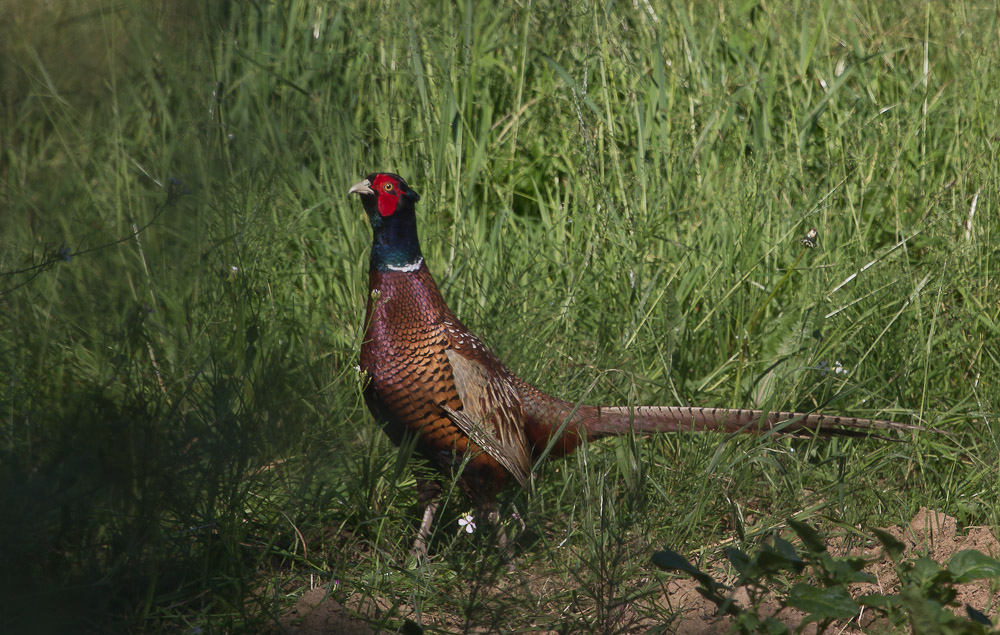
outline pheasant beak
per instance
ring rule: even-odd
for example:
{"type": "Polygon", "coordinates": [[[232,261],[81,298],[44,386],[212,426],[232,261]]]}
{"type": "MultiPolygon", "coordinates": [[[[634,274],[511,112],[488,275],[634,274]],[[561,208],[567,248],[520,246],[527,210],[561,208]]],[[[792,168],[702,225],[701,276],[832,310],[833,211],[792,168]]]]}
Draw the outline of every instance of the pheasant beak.
{"type": "Polygon", "coordinates": [[[349,190],[348,194],[371,195],[375,193],[371,188],[370,180],[366,179],[353,185],[349,190]]]}

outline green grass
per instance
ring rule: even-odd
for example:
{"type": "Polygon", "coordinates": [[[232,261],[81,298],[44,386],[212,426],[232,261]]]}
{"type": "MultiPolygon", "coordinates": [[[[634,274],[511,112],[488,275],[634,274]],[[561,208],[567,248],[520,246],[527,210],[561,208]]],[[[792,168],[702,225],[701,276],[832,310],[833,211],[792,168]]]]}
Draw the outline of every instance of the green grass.
{"type": "Polygon", "coordinates": [[[225,632],[265,630],[311,585],[326,585],[334,597],[391,631],[406,617],[439,631],[536,628],[620,632],[671,620],[649,554],[668,547],[698,562],[719,560],[721,540],[752,547],[791,516],[830,528],[900,525],[923,505],[947,512],[966,525],[1000,526],[996,466],[1000,460],[1000,278],[997,223],[1000,20],[992,3],[853,2],[633,4],[220,2],[33,3],[4,0],[0,5],[0,501],[0,630],[225,632]],[[603,402],[813,409],[915,422],[949,433],[904,435],[901,442],[818,442],[684,435],[604,441],[541,470],[536,492],[507,494],[525,522],[513,577],[491,547],[492,532],[461,533],[454,521],[470,507],[458,494],[446,500],[429,564],[407,559],[417,520],[412,467],[383,436],[363,406],[356,373],[370,233],[349,185],[373,170],[398,171],[419,193],[423,250],[450,306],[519,374],[559,396],[603,402]],[[820,244],[797,261],[800,239],[813,226],[820,244]]]}

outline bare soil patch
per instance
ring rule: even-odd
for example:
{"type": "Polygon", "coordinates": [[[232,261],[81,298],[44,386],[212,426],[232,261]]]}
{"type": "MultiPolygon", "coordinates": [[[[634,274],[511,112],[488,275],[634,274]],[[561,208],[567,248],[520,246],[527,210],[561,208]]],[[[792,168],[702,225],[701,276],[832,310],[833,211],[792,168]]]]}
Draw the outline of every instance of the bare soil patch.
{"type": "MultiPolygon", "coordinates": [[[[305,593],[292,611],[282,618],[278,632],[291,635],[313,635],[321,633],[344,633],[348,635],[368,635],[381,632],[371,626],[391,610],[389,602],[381,603],[354,593],[341,603],[328,596],[324,588],[315,588],[305,593]]],[[[984,527],[970,527],[960,532],[956,518],[923,507],[905,527],[890,527],[885,530],[906,545],[905,558],[927,556],[943,564],[960,551],[973,549],[994,557],[1000,557],[1000,543],[992,532],[984,527]]],[[[496,591],[496,602],[509,608],[517,606],[515,595],[525,593],[525,600],[551,614],[551,621],[523,615],[522,627],[533,632],[560,632],[575,621],[571,606],[555,601],[546,603],[545,598],[566,597],[571,591],[559,580],[520,570],[510,576],[496,591]]],[[[661,614],[676,614],[669,627],[669,631],[683,635],[704,635],[730,632],[732,618],[716,616],[716,607],[697,592],[697,585],[692,579],[678,578],[665,582],[665,592],[653,600],[661,614]]],[[[852,555],[875,559],[866,569],[878,582],[854,585],[851,592],[856,596],[877,592],[887,594],[898,592],[900,585],[893,564],[877,543],[852,547],[841,538],[830,539],[828,549],[834,555],[852,555]]],[[[994,617],[1000,608],[1000,595],[996,581],[983,580],[959,585],[957,602],[994,617]]],[[[616,609],[607,626],[618,632],[640,632],[661,622],[650,617],[648,602],[643,606],[623,606],[616,609]]],[[[804,616],[801,612],[781,607],[777,600],[769,599],[764,602],[762,614],[774,616],[790,627],[799,626],[804,616]]],[[[862,633],[864,628],[880,629],[872,616],[863,614],[857,622],[839,624],[827,629],[827,633],[862,633]]],[[[437,615],[432,626],[446,633],[453,628],[466,629],[469,625],[461,615],[437,615]]],[[[470,632],[489,632],[516,627],[518,615],[507,615],[501,628],[495,616],[480,628],[473,628],[470,632]]],[[[718,581],[729,583],[733,582],[724,561],[706,568],[718,581]]],[[[746,590],[736,591],[735,601],[742,606],[749,606],[746,590]]],[[[416,617],[404,614],[394,616],[390,621],[396,628],[403,619],[416,617]]],[[[816,634],[816,625],[809,625],[804,633],[816,634]]]]}

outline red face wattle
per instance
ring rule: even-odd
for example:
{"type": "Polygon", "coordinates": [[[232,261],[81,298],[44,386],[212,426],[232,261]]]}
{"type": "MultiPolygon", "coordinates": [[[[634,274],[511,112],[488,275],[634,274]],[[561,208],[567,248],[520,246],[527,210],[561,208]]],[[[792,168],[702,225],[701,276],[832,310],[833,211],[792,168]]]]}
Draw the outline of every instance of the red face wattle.
{"type": "Polygon", "coordinates": [[[390,216],[395,213],[400,195],[402,194],[402,190],[398,181],[392,177],[385,174],[379,174],[374,180],[371,187],[377,197],[377,208],[381,216],[386,217],[390,216]]]}

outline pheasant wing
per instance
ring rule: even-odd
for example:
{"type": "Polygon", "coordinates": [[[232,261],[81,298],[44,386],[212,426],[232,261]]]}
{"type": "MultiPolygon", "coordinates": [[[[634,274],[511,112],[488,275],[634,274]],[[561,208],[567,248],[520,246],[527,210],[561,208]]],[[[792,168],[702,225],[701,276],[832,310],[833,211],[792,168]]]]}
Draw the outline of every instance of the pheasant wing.
{"type": "Polygon", "coordinates": [[[474,443],[495,459],[516,478],[523,487],[527,487],[528,474],[524,466],[509,453],[494,434],[489,431],[487,426],[478,422],[463,411],[456,411],[447,406],[442,406],[446,414],[474,443]]]}
{"type": "Polygon", "coordinates": [[[511,473],[523,487],[527,487],[531,466],[530,450],[523,428],[524,414],[523,407],[517,392],[507,376],[506,369],[471,335],[464,333],[462,337],[452,337],[452,347],[446,350],[462,406],[461,411],[444,407],[446,415],[473,441],[511,473]]]}

